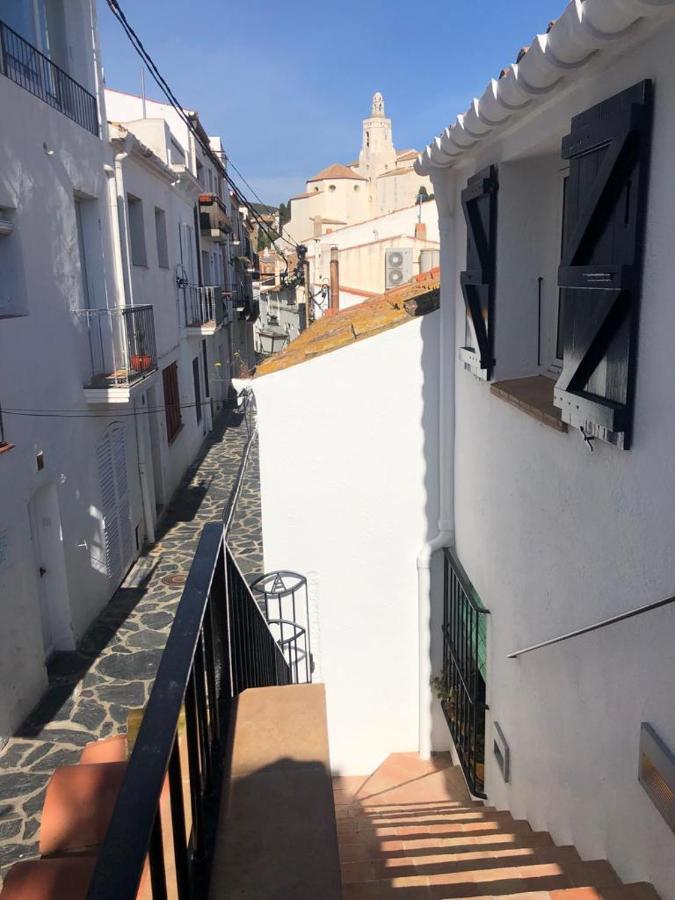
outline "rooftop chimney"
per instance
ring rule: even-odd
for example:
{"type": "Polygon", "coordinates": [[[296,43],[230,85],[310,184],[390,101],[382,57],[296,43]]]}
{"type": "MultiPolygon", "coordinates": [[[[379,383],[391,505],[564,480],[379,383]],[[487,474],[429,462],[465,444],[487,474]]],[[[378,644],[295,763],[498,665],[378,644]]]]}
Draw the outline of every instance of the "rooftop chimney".
{"type": "Polygon", "coordinates": [[[330,255],[330,288],[329,305],[327,315],[335,315],[339,310],[339,273],[338,246],[332,245],[330,255]]]}

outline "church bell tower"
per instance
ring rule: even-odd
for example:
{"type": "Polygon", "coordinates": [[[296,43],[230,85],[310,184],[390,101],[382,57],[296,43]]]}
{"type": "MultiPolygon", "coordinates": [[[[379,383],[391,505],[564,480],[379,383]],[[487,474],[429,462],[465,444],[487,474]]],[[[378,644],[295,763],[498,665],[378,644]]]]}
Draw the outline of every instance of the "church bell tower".
{"type": "Polygon", "coordinates": [[[379,92],[373,94],[370,116],[363,120],[363,127],[362,146],[359,158],[359,172],[368,179],[372,179],[396,167],[396,155],[392,139],[391,120],[385,116],[383,95],[379,92]]]}

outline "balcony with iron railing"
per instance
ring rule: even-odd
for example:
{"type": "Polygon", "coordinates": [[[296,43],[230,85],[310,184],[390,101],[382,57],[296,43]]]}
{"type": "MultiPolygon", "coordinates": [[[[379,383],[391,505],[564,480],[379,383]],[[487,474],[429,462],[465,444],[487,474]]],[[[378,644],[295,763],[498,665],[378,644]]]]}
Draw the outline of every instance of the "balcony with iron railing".
{"type": "Polygon", "coordinates": [[[79,309],[75,311],[78,321],[86,333],[88,365],[89,370],[85,385],[85,394],[89,402],[102,403],[126,403],[131,399],[132,391],[139,383],[157,370],[157,356],[153,308],[150,304],[106,309],[79,309]]]}
{"type": "Polygon", "coordinates": [[[200,228],[202,235],[220,243],[224,242],[227,235],[232,232],[232,225],[226,205],[217,194],[206,193],[199,196],[200,228]]]}
{"type": "Polygon", "coordinates": [[[189,284],[182,288],[183,298],[184,323],[189,332],[196,332],[202,335],[212,335],[221,327],[230,323],[234,318],[233,305],[228,292],[221,285],[201,286],[189,284]]]}
{"type": "Polygon", "coordinates": [[[3,22],[0,20],[0,72],[12,81],[63,114],[97,137],[99,133],[97,99],[50,59],[3,22]]]}

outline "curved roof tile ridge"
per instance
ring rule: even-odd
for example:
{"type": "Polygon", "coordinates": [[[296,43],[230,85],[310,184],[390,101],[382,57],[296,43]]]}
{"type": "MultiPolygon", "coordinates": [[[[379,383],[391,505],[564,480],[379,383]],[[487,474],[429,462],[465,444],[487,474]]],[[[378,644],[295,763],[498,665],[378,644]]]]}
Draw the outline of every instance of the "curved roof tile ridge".
{"type": "Polygon", "coordinates": [[[418,175],[429,175],[434,169],[451,167],[464,154],[496,129],[509,122],[556,89],[561,82],[571,77],[608,44],[629,35],[639,19],[675,11],[675,0],[570,0],[559,18],[548,23],[546,33],[536,35],[530,45],[521,49],[515,62],[502,71],[498,79],[491,79],[480,98],[474,98],[470,107],[428,145],[415,161],[414,168],[418,175]]]}

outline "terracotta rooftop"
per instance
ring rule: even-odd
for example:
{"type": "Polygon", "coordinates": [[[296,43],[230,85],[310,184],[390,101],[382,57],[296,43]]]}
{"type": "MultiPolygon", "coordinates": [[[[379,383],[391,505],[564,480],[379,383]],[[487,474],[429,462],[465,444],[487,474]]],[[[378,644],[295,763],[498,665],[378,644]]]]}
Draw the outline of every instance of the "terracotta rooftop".
{"type": "Polygon", "coordinates": [[[333,163],[308,180],[308,183],[316,181],[331,179],[336,180],[341,179],[368,180],[364,177],[359,175],[348,167],[340,163],[333,163]]]}
{"type": "Polygon", "coordinates": [[[408,159],[413,160],[417,157],[418,151],[411,149],[409,150],[398,152],[396,157],[397,161],[403,161],[408,159]]]}
{"type": "Polygon", "coordinates": [[[291,367],[313,358],[333,351],[401,325],[438,308],[439,300],[440,270],[436,269],[416,277],[414,281],[339,312],[333,316],[324,315],[303,332],[282,351],[270,357],[257,367],[256,378],[291,367]]]}

